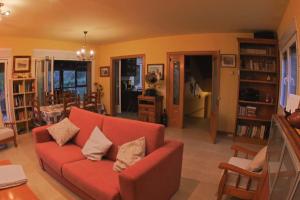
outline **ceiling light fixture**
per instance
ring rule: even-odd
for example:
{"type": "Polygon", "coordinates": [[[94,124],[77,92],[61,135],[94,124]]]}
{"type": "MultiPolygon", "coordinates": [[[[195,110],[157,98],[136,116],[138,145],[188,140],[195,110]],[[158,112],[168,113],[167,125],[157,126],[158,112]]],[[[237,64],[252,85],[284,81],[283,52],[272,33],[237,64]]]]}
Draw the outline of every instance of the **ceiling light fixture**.
{"type": "Polygon", "coordinates": [[[81,49],[76,52],[78,58],[82,60],[87,60],[87,59],[91,60],[93,59],[95,54],[94,50],[90,49],[90,50],[85,49],[87,48],[87,39],[86,39],[88,31],[84,31],[83,34],[84,32],[84,44],[81,49]]]}
{"type": "Polygon", "coordinates": [[[5,16],[9,16],[11,13],[12,12],[8,9],[4,9],[3,6],[4,8],[4,3],[0,2],[0,15],[5,16]]]}

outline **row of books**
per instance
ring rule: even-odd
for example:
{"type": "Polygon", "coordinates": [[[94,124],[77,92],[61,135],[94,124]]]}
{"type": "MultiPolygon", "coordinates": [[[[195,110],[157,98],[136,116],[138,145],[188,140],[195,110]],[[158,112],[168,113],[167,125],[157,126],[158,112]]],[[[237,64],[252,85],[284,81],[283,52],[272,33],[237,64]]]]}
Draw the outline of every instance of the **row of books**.
{"type": "Polygon", "coordinates": [[[17,82],[19,83],[14,83],[13,86],[13,93],[23,93],[24,91],[24,84],[23,86],[22,82],[17,82]]]}
{"type": "Polygon", "coordinates": [[[244,125],[238,125],[237,130],[237,136],[244,136],[248,137],[253,138],[265,139],[266,138],[266,134],[267,130],[265,125],[258,126],[244,125]]]}
{"type": "Polygon", "coordinates": [[[275,72],[276,66],[276,61],[274,60],[262,60],[256,59],[258,60],[250,59],[241,59],[241,68],[243,69],[257,71],[275,72]]]}
{"type": "Polygon", "coordinates": [[[256,116],[256,112],[257,108],[253,106],[239,106],[239,114],[240,116],[244,116],[255,117],[256,116]]]}
{"type": "Polygon", "coordinates": [[[241,48],[240,52],[246,54],[253,54],[260,55],[275,56],[276,54],[276,49],[274,48],[241,48]]]}
{"type": "Polygon", "coordinates": [[[21,120],[25,120],[26,118],[25,111],[23,110],[18,110],[16,111],[15,112],[15,116],[17,121],[21,120]]]}
{"type": "Polygon", "coordinates": [[[30,92],[34,91],[35,86],[34,85],[34,81],[32,81],[30,82],[25,84],[25,90],[26,92],[30,92]]]}
{"type": "Polygon", "coordinates": [[[14,99],[14,106],[17,107],[24,106],[24,100],[23,96],[17,95],[19,96],[15,96],[14,99]]]}

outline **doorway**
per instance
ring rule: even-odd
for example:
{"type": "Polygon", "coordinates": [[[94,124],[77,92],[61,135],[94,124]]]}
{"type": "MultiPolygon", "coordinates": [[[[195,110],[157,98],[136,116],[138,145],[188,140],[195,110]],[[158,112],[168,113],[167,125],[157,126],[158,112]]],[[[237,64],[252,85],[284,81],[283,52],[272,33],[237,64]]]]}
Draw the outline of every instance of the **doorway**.
{"type": "Polygon", "coordinates": [[[206,129],[210,134],[212,142],[215,144],[217,132],[217,122],[219,106],[219,88],[220,80],[219,57],[219,52],[212,51],[214,52],[182,52],[168,53],[168,65],[169,69],[167,87],[168,94],[167,95],[167,108],[169,119],[169,125],[172,127],[182,128],[192,126],[197,126],[206,129]]]}
{"type": "Polygon", "coordinates": [[[7,96],[7,89],[6,91],[7,85],[7,66],[8,62],[5,60],[0,60],[0,105],[2,117],[3,121],[8,121],[9,119],[9,115],[7,101],[8,98],[6,98],[7,96]]]}
{"type": "Polygon", "coordinates": [[[144,56],[128,56],[124,57],[112,58],[112,91],[111,95],[112,99],[111,113],[116,116],[125,118],[136,119],[138,118],[138,96],[142,94],[143,88],[144,56]]]}

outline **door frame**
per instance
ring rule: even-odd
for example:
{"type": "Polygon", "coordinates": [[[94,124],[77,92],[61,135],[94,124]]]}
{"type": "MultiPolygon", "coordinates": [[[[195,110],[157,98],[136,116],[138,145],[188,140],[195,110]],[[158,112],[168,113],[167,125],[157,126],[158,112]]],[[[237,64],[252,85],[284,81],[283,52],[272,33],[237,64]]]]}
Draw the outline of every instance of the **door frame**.
{"type": "Polygon", "coordinates": [[[146,59],[146,55],[144,54],[134,54],[132,55],[119,56],[111,57],[110,60],[110,72],[111,70],[110,83],[111,87],[110,88],[110,101],[111,99],[110,108],[110,113],[113,117],[114,116],[116,115],[115,108],[115,95],[114,90],[115,86],[114,81],[115,80],[114,73],[113,61],[116,60],[124,59],[137,58],[142,58],[142,88],[144,92],[145,86],[145,75],[146,65],[145,67],[146,59]]]}
{"type": "MultiPolygon", "coordinates": [[[[169,74],[170,66],[170,60],[171,56],[177,55],[190,56],[208,56],[217,57],[217,63],[213,63],[212,62],[212,67],[216,66],[219,69],[213,69],[213,71],[216,70],[220,72],[220,51],[218,50],[216,51],[185,51],[171,52],[167,52],[167,65],[165,69],[166,79],[166,104],[167,112],[168,116],[169,116],[170,100],[170,89],[171,91],[170,84],[170,72],[169,74]]],[[[210,119],[210,127],[215,126],[217,127],[217,120],[211,119],[210,119]]],[[[217,80],[219,84],[220,82],[220,73],[217,77],[219,80],[217,80]]],[[[217,101],[221,100],[219,95],[217,98],[217,101]]],[[[212,137],[212,142],[215,143],[215,139],[213,138],[212,137]]],[[[182,118],[183,120],[184,111],[182,113],[182,118]]],[[[183,99],[183,106],[184,104],[184,97],[183,99]]],[[[217,102],[215,103],[219,104],[219,102],[217,102]]],[[[214,62],[214,58],[213,61],[214,62]]],[[[219,94],[220,95],[220,91],[219,94]]]]}

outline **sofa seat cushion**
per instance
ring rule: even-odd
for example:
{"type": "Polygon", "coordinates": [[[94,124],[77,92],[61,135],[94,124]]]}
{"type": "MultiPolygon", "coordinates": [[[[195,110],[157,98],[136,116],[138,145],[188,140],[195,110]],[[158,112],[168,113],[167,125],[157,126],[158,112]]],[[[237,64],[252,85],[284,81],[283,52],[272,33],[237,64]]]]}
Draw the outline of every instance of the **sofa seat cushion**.
{"type": "Polygon", "coordinates": [[[80,128],[79,132],[78,133],[74,138],[74,143],[81,147],[83,147],[95,127],[98,126],[102,131],[102,124],[104,116],[99,114],[84,110],[76,107],[72,107],[69,118],[71,122],[75,124],[76,126],[80,128]]]}
{"type": "Polygon", "coordinates": [[[79,146],[72,144],[68,143],[63,146],[59,146],[55,141],[51,141],[49,142],[41,143],[37,143],[36,146],[36,151],[39,156],[42,160],[44,162],[60,175],[61,175],[62,166],[67,163],[71,162],[85,159],[85,158],[81,152],[81,148],[79,146]]]}
{"type": "Polygon", "coordinates": [[[106,155],[108,159],[115,161],[118,151],[118,147],[125,143],[135,140],[144,136],[146,140],[146,155],[147,155],[163,145],[164,143],[164,126],[157,124],[144,122],[133,120],[119,118],[111,117],[106,116],[103,121],[103,132],[107,137],[113,144],[109,150],[106,155]]]}
{"type": "Polygon", "coordinates": [[[64,178],[77,187],[88,194],[94,199],[109,200],[120,200],[120,193],[118,173],[113,171],[113,162],[108,160],[95,161],[87,160],[78,161],[64,165],[62,171],[64,178]]]}

